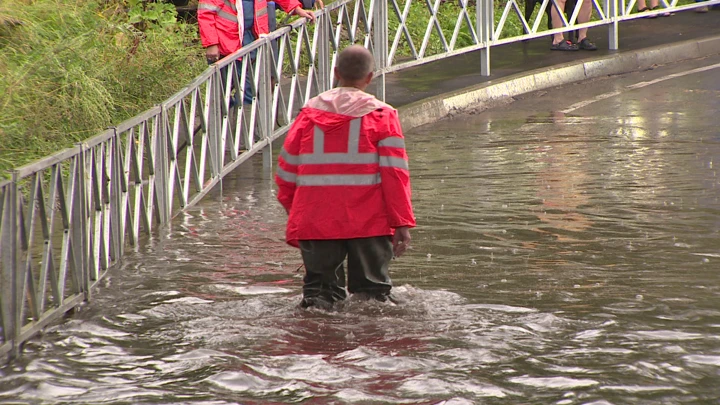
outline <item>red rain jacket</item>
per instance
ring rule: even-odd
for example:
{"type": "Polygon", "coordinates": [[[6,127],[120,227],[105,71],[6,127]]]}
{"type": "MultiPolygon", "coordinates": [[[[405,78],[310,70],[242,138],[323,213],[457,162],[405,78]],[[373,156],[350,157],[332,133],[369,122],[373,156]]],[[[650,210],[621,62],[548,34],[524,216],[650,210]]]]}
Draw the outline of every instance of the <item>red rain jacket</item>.
{"type": "MultiPolygon", "coordinates": [[[[226,56],[240,49],[242,45],[243,20],[241,3],[234,0],[200,0],[198,5],[197,16],[202,46],[205,47],[218,45],[221,56],[226,56]],[[241,14],[238,16],[238,9],[241,14]]],[[[256,39],[265,34],[269,34],[269,26],[267,0],[254,0],[254,17],[253,32],[256,39]]],[[[302,5],[298,0],[276,0],[276,2],[285,12],[289,13],[302,5]]]]}
{"type": "Polygon", "coordinates": [[[298,115],[287,136],[280,156],[276,179],[279,188],[278,199],[289,213],[286,235],[287,244],[298,246],[298,240],[348,239],[388,235],[394,234],[393,228],[416,226],[411,201],[411,187],[404,141],[396,109],[355,88],[341,87],[326,92],[310,100],[298,115]]]}

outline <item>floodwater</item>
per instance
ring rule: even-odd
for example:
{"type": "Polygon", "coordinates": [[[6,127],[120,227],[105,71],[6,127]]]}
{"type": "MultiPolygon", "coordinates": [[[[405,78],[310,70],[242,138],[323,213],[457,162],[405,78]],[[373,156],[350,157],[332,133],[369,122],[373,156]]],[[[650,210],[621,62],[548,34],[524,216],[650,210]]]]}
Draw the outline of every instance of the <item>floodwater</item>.
{"type": "Polygon", "coordinates": [[[399,306],[350,300],[332,312],[299,309],[301,275],[299,253],[282,242],[285,216],[258,159],[244,166],[223,184],[224,189],[175,221],[169,231],[128,256],[102,283],[89,304],[27,345],[23,358],[0,370],[0,404],[292,404],[714,404],[720,402],[720,178],[720,138],[718,134],[719,86],[715,69],[627,91],[625,86],[687,69],[677,66],[539,93],[479,115],[464,116],[407,133],[418,227],[414,231],[413,250],[392,264],[396,295],[407,302],[399,306]],[[585,104],[577,104],[616,89],[620,94],[585,104]]]}

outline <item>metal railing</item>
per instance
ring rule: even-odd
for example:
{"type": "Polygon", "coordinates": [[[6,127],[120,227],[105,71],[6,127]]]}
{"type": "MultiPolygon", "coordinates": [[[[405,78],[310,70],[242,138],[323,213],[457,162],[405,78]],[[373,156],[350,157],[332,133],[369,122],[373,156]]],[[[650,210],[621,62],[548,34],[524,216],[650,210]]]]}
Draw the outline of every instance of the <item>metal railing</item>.
{"type": "MultiPolygon", "coordinates": [[[[582,24],[577,23],[581,1],[563,22],[563,26],[550,30],[541,28],[546,11],[556,1],[544,0],[527,20],[517,0],[507,0],[501,8],[492,1],[457,0],[457,3],[443,0],[339,0],[318,13],[315,26],[299,20],[281,28],[215,64],[165,102],[74,147],[13,171],[11,180],[0,183],[0,355],[17,356],[22,344],[72,308],[91,298],[92,288],[122,256],[126,246],[136,246],[160,224],[165,224],[185,208],[196,203],[238,165],[261,151],[266,166],[272,165],[272,142],[287,131],[294,115],[309,98],[335,86],[333,71],[339,51],[349,43],[361,43],[375,54],[378,77],[376,96],[385,99],[385,74],[459,54],[480,50],[482,56],[479,68],[484,75],[490,75],[490,47],[585,27],[607,25],[611,48],[618,48],[618,22],[641,17],[632,13],[636,1],[592,0],[596,19],[582,24]],[[427,23],[418,35],[410,30],[420,13],[427,23]],[[522,27],[522,33],[512,32],[509,23],[522,27]],[[248,105],[240,103],[247,95],[248,105]]],[[[715,4],[720,0],[678,7],[676,2],[660,1],[665,8],[642,16],[715,4]]]]}

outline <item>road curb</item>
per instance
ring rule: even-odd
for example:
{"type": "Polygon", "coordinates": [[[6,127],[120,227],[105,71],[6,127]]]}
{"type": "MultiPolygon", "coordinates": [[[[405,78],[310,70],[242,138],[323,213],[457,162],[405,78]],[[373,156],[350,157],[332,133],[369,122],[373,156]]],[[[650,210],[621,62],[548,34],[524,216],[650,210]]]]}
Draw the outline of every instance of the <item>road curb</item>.
{"type": "Polygon", "coordinates": [[[552,66],[534,70],[469,87],[456,91],[442,94],[409,104],[398,108],[401,123],[404,130],[436,122],[446,117],[461,113],[482,111],[512,101],[512,97],[531,92],[599,77],[608,76],[643,70],[654,66],[720,54],[720,36],[714,36],[633,51],[619,52],[615,54],[591,59],[584,59],[566,64],[552,66]]]}

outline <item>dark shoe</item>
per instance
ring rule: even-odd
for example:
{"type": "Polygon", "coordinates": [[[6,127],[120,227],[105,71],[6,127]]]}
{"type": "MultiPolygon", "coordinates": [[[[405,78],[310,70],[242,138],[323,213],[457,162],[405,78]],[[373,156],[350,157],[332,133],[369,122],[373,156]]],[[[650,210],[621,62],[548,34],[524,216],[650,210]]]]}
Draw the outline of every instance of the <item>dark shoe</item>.
{"type": "Polygon", "coordinates": [[[564,40],[556,44],[552,44],[550,49],[552,50],[563,51],[577,51],[579,50],[578,46],[572,43],[571,41],[564,40]]]}
{"type": "Polygon", "coordinates": [[[390,302],[396,305],[400,305],[405,304],[405,301],[397,298],[397,297],[390,293],[382,293],[380,294],[379,294],[374,297],[376,301],[383,302],[390,302]]]}
{"type": "MultiPolygon", "coordinates": [[[[640,13],[654,10],[654,8],[646,7],[638,9],[639,14],[640,13]]],[[[642,18],[654,19],[658,17],[657,15],[652,15],[650,16],[644,17],[642,18]]]]}
{"type": "MultiPolygon", "coordinates": [[[[668,13],[670,12],[666,13],[659,14],[659,16],[666,17],[668,17],[674,14],[672,13],[668,13]]],[[[661,8],[660,6],[656,6],[656,7],[651,8],[651,10],[656,10],[661,8]]]]}
{"type": "MultiPolygon", "coordinates": [[[[656,9],[658,7],[653,8],[649,7],[646,7],[642,9],[637,10],[640,12],[647,11],[652,11],[656,9]]],[[[645,17],[643,18],[653,19],[658,18],[658,15],[650,15],[652,16],[645,17]]]]}
{"type": "Polygon", "coordinates": [[[312,307],[327,311],[333,310],[333,303],[327,300],[320,297],[305,297],[300,301],[299,307],[305,309],[312,307]]]}
{"type": "Polygon", "coordinates": [[[363,291],[353,293],[352,300],[367,301],[375,301],[384,303],[388,302],[392,303],[396,305],[400,305],[405,303],[403,300],[399,299],[389,292],[367,292],[363,291]]]}
{"type": "MultiPolygon", "coordinates": [[[[638,8],[638,13],[644,13],[642,12],[652,11],[652,8],[648,7],[638,8]]],[[[645,18],[657,18],[657,16],[656,15],[652,15],[654,16],[642,17],[645,18]]]]}
{"type": "Polygon", "coordinates": [[[590,51],[594,51],[598,49],[596,45],[591,42],[586,38],[584,38],[576,44],[579,49],[584,50],[590,51]]]}

